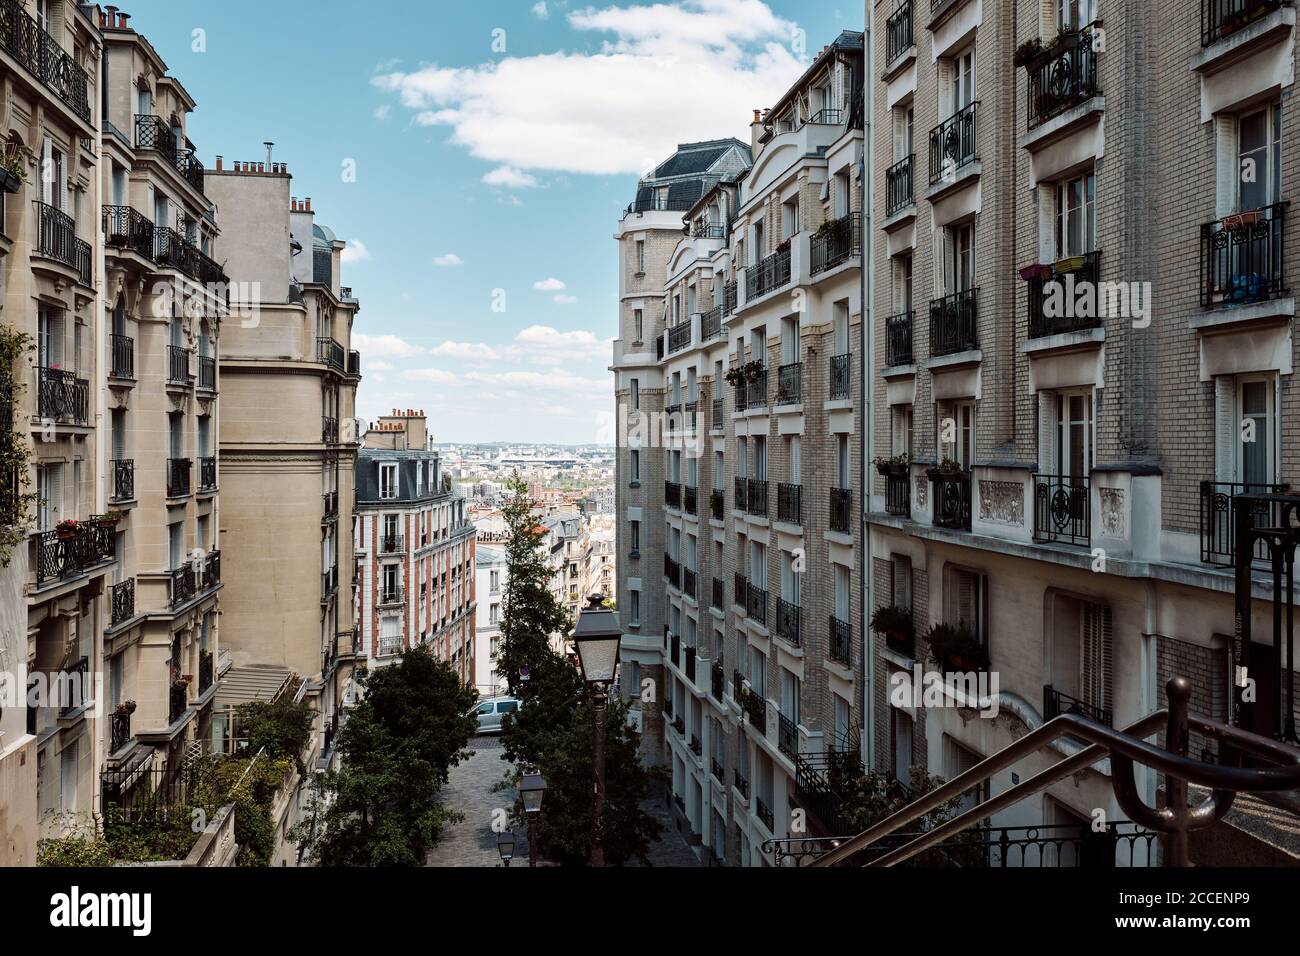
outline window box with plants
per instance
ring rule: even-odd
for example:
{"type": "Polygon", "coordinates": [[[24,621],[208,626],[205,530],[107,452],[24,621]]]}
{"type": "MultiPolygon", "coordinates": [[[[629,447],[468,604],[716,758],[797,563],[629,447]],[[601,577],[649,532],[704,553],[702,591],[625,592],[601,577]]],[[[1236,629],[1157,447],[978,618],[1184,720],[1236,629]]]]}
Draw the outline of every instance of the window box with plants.
{"type": "Polygon", "coordinates": [[[68,518],[58,522],[55,527],[55,533],[58,540],[66,541],[74,539],[78,532],[80,525],[76,519],[68,518]]]}
{"type": "Polygon", "coordinates": [[[20,147],[15,144],[9,144],[0,154],[0,191],[11,193],[18,193],[24,184],[29,181],[20,147]]]}
{"type": "Polygon", "coordinates": [[[727,370],[724,376],[725,381],[730,385],[737,387],[759,380],[764,370],[763,364],[756,361],[751,361],[741,365],[733,366],[727,370]]]}
{"type": "Polygon", "coordinates": [[[878,474],[885,477],[901,477],[908,474],[910,463],[910,457],[905,453],[891,457],[877,457],[874,461],[878,474]]]}
{"type": "Polygon", "coordinates": [[[883,606],[876,609],[869,624],[872,630],[883,637],[890,649],[908,656],[914,656],[914,625],[911,609],[897,606],[883,606]]]}
{"type": "Polygon", "coordinates": [[[944,671],[968,671],[983,672],[989,670],[990,662],[988,649],[975,635],[965,621],[957,624],[938,624],[933,627],[928,636],[931,660],[944,671]]]}
{"type": "Polygon", "coordinates": [[[927,477],[932,480],[938,480],[958,478],[965,474],[965,470],[960,463],[950,458],[944,458],[937,466],[927,469],[927,477]]]}
{"type": "Polygon", "coordinates": [[[111,509],[103,514],[93,515],[91,520],[102,527],[114,527],[121,521],[124,516],[123,512],[117,509],[111,509]]]}

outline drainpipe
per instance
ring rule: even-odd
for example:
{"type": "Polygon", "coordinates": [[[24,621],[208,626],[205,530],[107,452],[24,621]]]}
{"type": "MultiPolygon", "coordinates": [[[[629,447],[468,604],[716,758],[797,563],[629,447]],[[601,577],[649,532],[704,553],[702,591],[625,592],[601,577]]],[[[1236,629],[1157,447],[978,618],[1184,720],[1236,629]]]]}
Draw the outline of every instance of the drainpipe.
{"type": "MultiPolygon", "coordinates": [[[[107,62],[104,47],[100,45],[101,107],[98,118],[92,116],[92,149],[97,160],[91,180],[93,220],[98,237],[97,249],[92,258],[92,273],[95,290],[92,314],[94,318],[93,335],[95,346],[95,390],[98,396],[95,418],[95,474],[94,491],[95,513],[103,514],[107,509],[108,452],[107,407],[109,396],[107,377],[109,355],[106,312],[105,308],[107,283],[102,211],[103,167],[104,157],[101,134],[106,113],[107,91],[107,62]]],[[[104,665],[104,628],[98,619],[94,627],[91,659],[96,665],[95,700],[102,703],[106,698],[103,683],[104,665]]],[[[105,713],[98,722],[100,732],[91,735],[92,767],[101,768],[108,748],[103,745],[103,731],[107,726],[111,734],[111,718],[105,713]]],[[[92,815],[102,815],[102,788],[95,785],[92,789],[92,815]]],[[[108,617],[107,607],[111,607],[111,598],[105,593],[98,602],[100,613],[108,617]]]]}
{"type": "Polygon", "coordinates": [[[862,412],[862,439],[860,445],[860,513],[859,530],[861,535],[860,588],[861,594],[858,632],[861,636],[863,651],[858,683],[861,703],[862,748],[864,765],[874,767],[874,736],[876,720],[871,707],[873,700],[872,689],[876,670],[874,656],[868,653],[867,630],[868,610],[873,604],[871,533],[864,516],[870,511],[868,465],[874,443],[872,387],[873,375],[872,335],[868,331],[873,325],[872,290],[874,235],[872,216],[875,177],[872,160],[874,154],[872,109],[874,82],[872,31],[872,0],[864,0],[863,109],[862,242],[860,346],[860,397],[862,412]]]}

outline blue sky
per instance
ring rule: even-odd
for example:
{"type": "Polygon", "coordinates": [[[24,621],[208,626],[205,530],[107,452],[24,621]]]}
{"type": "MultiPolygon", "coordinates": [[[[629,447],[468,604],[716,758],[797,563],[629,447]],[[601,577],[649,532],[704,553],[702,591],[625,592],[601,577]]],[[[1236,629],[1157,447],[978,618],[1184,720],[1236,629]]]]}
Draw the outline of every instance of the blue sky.
{"type": "Polygon", "coordinates": [[[862,4],[774,0],[679,0],[675,2],[515,0],[356,3],[339,0],[226,0],[222,3],[143,0],[125,8],[198,103],[188,129],[203,162],[264,159],[263,140],[275,141],[274,159],[288,163],[295,196],[311,196],[318,219],[351,243],[343,278],[362,302],[353,340],[364,356],[358,414],[370,419],[394,406],[425,408],[436,441],[612,441],[612,385],[608,367],[617,314],[614,229],[641,173],[671,153],[675,142],[746,134],[752,109],[768,106],[841,29],[862,29],[862,4]],[[355,182],[344,177],[347,161],[355,163],[355,182]]]}

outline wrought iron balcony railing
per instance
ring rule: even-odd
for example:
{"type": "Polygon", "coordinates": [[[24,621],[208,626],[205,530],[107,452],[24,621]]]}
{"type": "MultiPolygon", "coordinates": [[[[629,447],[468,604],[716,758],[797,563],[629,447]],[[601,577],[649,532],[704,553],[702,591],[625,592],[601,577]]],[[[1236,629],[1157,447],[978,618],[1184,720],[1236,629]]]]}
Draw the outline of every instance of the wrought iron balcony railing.
{"type": "Polygon", "coordinates": [[[914,202],[914,184],[915,154],[909,154],[886,169],[886,216],[891,217],[914,202]]]}
{"type": "Polygon", "coordinates": [[[932,300],[930,304],[930,354],[935,357],[953,354],[978,348],[977,318],[978,288],[951,294],[932,300]]]}
{"type": "MultiPolygon", "coordinates": [[[[711,680],[710,693],[714,700],[720,703],[723,701],[725,681],[724,674],[724,667],[722,661],[715,659],[711,667],[711,680]]],[[[721,773],[715,773],[719,780],[724,779],[721,773]]]]}
{"type": "Polygon", "coordinates": [[[89,399],[89,383],[87,379],[77,377],[75,373],[69,370],[47,367],[38,367],[38,394],[37,409],[41,419],[62,424],[84,425],[88,423],[89,399]]]}
{"type": "Polygon", "coordinates": [[[831,531],[848,534],[853,533],[852,506],[853,497],[851,488],[831,488],[829,495],[829,526],[831,531]]]}
{"type": "Polygon", "coordinates": [[[135,471],[133,459],[114,459],[110,462],[112,473],[112,480],[110,500],[115,502],[128,501],[135,499],[134,478],[135,471]]]}
{"type": "Polygon", "coordinates": [[[886,64],[891,63],[914,44],[914,20],[912,0],[903,0],[886,21],[886,64]]]}
{"type": "Polygon", "coordinates": [[[720,521],[724,520],[725,512],[725,493],[720,489],[713,489],[710,495],[710,513],[712,518],[720,521]]]}
{"type": "Polygon", "coordinates": [[[719,610],[725,609],[725,586],[724,581],[720,578],[712,577],[711,602],[711,606],[719,610]]]}
{"type": "Polygon", "coordinates": [[[212,687],[214,679],[214,659],[211,651],[201,651],[198,670],[199,686],[198,690],[201,695],[212,687]]]}
{"type": "Polygon", "coordinates": [[[935,185],[944,180],[954,178],[958,171],[977,160],[976,134],[979,101],[975,101],[965,106],[930,131],[929,154],[930,185],[935,185]]]}
{"type": "Polygon", "coordinates": [[[24,8],[24,4],[15,0],[1,0],[0,5],[0,45],[82,120],[90,124],[92,115],[88,91],[89,77],[24,8]]]}
{"type": "Polygon", "coordinates": [[[681,487],[680,483],[666,480],[664,484],[664,500],[665,506],[676,509],[680,509],[681,505],[681,487]]]}
{"type": "Polygon", "coordinates": [[[1061,692],[1049,684],[1043,687],[1043,718],[1044,722],[1063,714],[1074,713],[1107,726],[1113,726],[1113,715],[1110,709],[1095,705],[1061,692]]]}
{"type": "Polygon", "coordinates": [[[796,723],[783,713],[777,713],[777,736],[778,750],[793,761],[798,755],[798,733],[796,723]]]}
{"type": "Polygon", "coordinates": [[[746,390],[744,409],[750,409],[765,408],[768,404],[768,372],[766,368],[751,376],[745,386],[746,390]]]}
{"type": "Polygon", "coordinates": [[[778,598],[777,609],[776,632],[779,637],[796,647],[802,646],[801,616],[801,609],[800,605],[778,598]]]}
{"type": "Polygon", "coordinates": [[[216,489],[218,485],[217,470],[217,456],[206,456],[199,459],[199,482],[198,487],[200,491],[211,491],[216,489]]]}
{"type": "Polygon", "coordinates": [[[170,604],[172,608],[178,607],[193,599],[198,592],[198,585],[194,571],[190,564],[186,563],[170,572],[171,577],[170,594],[170,604]]]}
{"type": "Polygon", "coordinates": [[[915,314],[912,310],[890,316],[886,320],[887,356],[886,362],[890,366],[910,365],[914,362],[913,345],[913,330],[915,314]]]}
{"type": "Polygon", "coordinates": [[[135,616],[135,579],[131,578],[110,586],[111,625],[115,626],[135,616]]]}
{"type": "Polygon", "coordinates": [[[345,367],[346,358],[343,346],[331,337],[325,336],[317,338],[317,359],[318,363],[327,365],[332,368],[343,371],[345,367]]]}
{"type": "Polygon", "coordinates": [[[738,511],[747,511],[748,495],[748,482],[746,478],[742,476],[736,476],[734,484],[734,508],[738,511]]]}
{"type": "Polygon", "coordinates": [[[1038,475],[1035,479],[1035,517],[1034,536],[1036,541],[1062,543],[1084,547],[1090,546],[1091,504],[1089,479],[1085,477],[1038,475]]]}
{"type": "Polygon", "coordinates": [[[191,494],[191,474],[193,463],[192,459],[186,458],[172,458],[166,460],[166,496],[170,498],[180,497],[191,494]]]}
{"type": "Polygon", "coordinates": [[[782,251],[773,253],[746,270],[746,280],[747,302],[777,289],[789,282],[791,277],[791,259],[789,248],[782,251]]]}
{"type": "Polygon", "coordinates": [[[692,321],[688,319],[668,329],[668,333],[666,354],[670,355],[674,353],[685,349],[690,346],[692,334],[692,321]]]}
{"type": "MultiPolygon", "coordinates": [[[[1201,562],[1224,567],[1234,567],[1236,551],[1236,524],[1233,505],[1234,498],[1243,495],[1283,494],[1289,492],[1289,484],[1276,484],[1202,481],[1200,485],[1200,522],[1201,562]]],[[[1261,503],[1252,507],[1256,515],[1256,523],[1262,526],[1281,527],[1281,514],[1276,504],[1261,503]]],[[[1260,540],[1256,546],[1251,562],[1263,568],[1269,564],[1268,544],[1260,540]]]]}
{"type": "Polygon", "coordinates": [[[122,334],[110,333],[111,357],[111,376],[118,378],[131,379],[135,378],[134,360],[135,350],[133,338],[122,334]]]}
{"type": "Polygon", "coordinates": [[[802,523],[801,493],[802,489],[800,484],[779,483],[777,488],[778,520],[784,522],[797,525],[802,523]]]}
{"type": "Polygon", "coordinates": [[[125,748],[131,741],[132,736],[131,727],[131,714],[125,711],[115,711],[111,715],[111,725],[110,754],[115,754],[125,748]]]}
{"type": "Polygon", "coordinates": [[[1270,300],[1290,292],[1285,270],[1284,235],[1285,213],[1290,202],[1281,202],[1201,225],[1201,305],[1207,308],[1227,304],[1247,304],[1270,300]]]}
{"type": "Polygon", "coordinates": [[[742,572],[735,572],[733,579],[733,603],[741,609],[741,613],[744,613],[748,599],[748,581],[742,572]]]}
{"type": "Polygon", "coordinates": [[[886,476],[886,513],[895,516],[910,517],[911,485],[910,473],[902,473],[892,473],[886,476]]]}
{"type": "Polygon", "coordinates": [[[1103,303],[1099,297],[1103,290],[1100,284],[1100,252],[1094,252],[1062,260],[1028,280],[1028,333],[1030,338],[1034,338],[1098,327],[1102,324],[1103,303]]]}
{"type": "Polygon", "coordinates": [[[680,589],[681,579],[680,575],[681,569],[680,563],[670,555],[664,554],[664,575],[671,586],[680,589]]]}
{"type": "Polygon", "coordinates": [[[838,619],[833,613],[829,619],[829,655],[831,659],[847,667],[851,666],[852,636],[851,623],[838,619]]]}
{"type": "Polygon", "coordinates": [[[170,687],[169,696],[169,723],[174,724],[183,717],[188,709],[188,686],[174,684],[170,687]]]}
{"type": "Polygon", "coordinates": [[[152,261],[155,249],[154,222],[132,207],[120,205],[104,205],[103,214],[106,244],[111,247],[132,251],[147,260],[152,261]]]}
{"type": "Polygon", "coordinates": [[[1272,12],[1290,4],[1293,0],[1201,0],[1201,15],[1202,21],[1201,44],[1206,47],[1221,39],[1228,37],[1272,12]]]}
{"type": "Polygon", "coordinates": [[[747,502],[747,510],[750,515],[763,517],[768,515],[768,498],[769,482],[764,479],[748,479],[747,502]]]}
{"type": "Polygon", "coordinates": [[[1100,93],[1097,74],[1097,59],[1093,32],[1089,29],[1060,34],[1054,43],[1026,65],[1028,80],[1028,129],[1033,130],[1048,120],[1100,93]]]}
{"type": "Polygon", "coordinates": [[[860,213],[849,213],[841,217],[825,222],[810,239],[810,275],[816,275],[842,264],[851,258],[860,255],[862,250],[862,229],[860,213]]]}
{"type": "Polygon", "coordinates": [[[404,553],[405,549],[405,540],[403,535],[394,533],[392,534],[384,534],[379,537],[379,553],[382,555],[391,555],[404,553]]]}
{"type": "Polygon", "coordinates": [[[684,595],[693,599],[697,597],[696,585],[697,581],[697,574],[695,570],[683,566],[681,573],[682,581],[682,585],[681,589],[684,595]]]}
{"type": "Polygon", "coordinates": [[[337,418],[326,416],[322,416],[322,423],[321,440],[323,444],[337,444],[339,441],[339,423],[337,418]]]}
{"type": "Polygon", "coordinates": [[[199,355],[197,361],[198,378],[197,383],[198,388],[208,391],[216,391],[216,361],[214,357],[199,355]]]}
{"type": "Polygon", "coordinates": [[[723,318],[727,317],[734,313],[738,299],[738,288],[736,279],[732,279],[731,281],[724,283],[722,291],[722,298],[723,318]]]}
{"type": "Polygon", "coordinates": [[[191,381],[189,365],[190,353],[189,349],[183,346],[167,345],[168,384],[177,384],[188,386],[191,381]]]}
{"type": "Polygon", "coordinates": [[[721,429],[724,425],[724,400],[721,398],[715,398],[711,404],[711,427],[715,429],[721,429]]]}
{"type": "Polygon", "coordinates": [[[33,201],[36,212],[36,235],[35,252],[41,256],[79,270],[81,265],[78,260],[76,242],[77,242],[75,221],[66,213],[52,205],[39,201],[33,201]]]}
{"type": "Polygon", "coordinates": [[[204,191],[204,167],[194,154],[193,149],[181,143],[176,133],[171,129],[163,118],[149,114],[135,114],[135,145],[137,149],[154,151],[199,193],[204,191]]]}
{"type": "Polygon", "coordinates": [[[692,515],[698,515],[698,487],[690,485],[685,485],[682,489],[683,512],[692,515]]]}
{"type": "Polygon", "coordinates": [[[747,616],[760,625],[766,626],[767,622],[768,598],[768,591],[756,585],[752,581],[747,584],[747,597],[746,606],[747,616]]]}
{"type": "Polygon", "coordinates": [[[937,527],[969,531],[971,527],[971,472],[947,473],[934,469],[928,473],[933,487],[933,524],[937,527]]]}
{"type": "Polygon", "coordinates": [[[720,337],[722,333],[722,307],[720,304],[701,314],[701,340],[707,342],[720,337]]]}
{"type": "Polygon", "coordinates": [[[778,384],[777,391],[777,405],[796,405],[801,401],[801,379],[802,365],[798,361],[780,366],[777,371],[778,384]]]}
{"type": "Polygon", "coordinates": [[[96,566],[114,559],[117,550],[114,529],[96,523],[82,521],[72,532],[40,531],[32,536],[34,551],[33,562],[38,586],[50,580],[69,578],[96,566]]]}
{"type": "Polygon", "coordinates": [[[772,809],[764,802],[762,798],[756,795],[754,799],[755,808],[755,812],[759,819],[768,830],[770,832],[774,832],[774,818],[772,809]]]}
{"type": "Polygon", "coordinates": [[[851,397],[852,383],[852,358],[851,353],[830,356],[829,365],[829,400],[834,401],[846,400],[851,397]]]}
{"type": "Polygon", "coordinates": [[[736,790],[747,800],[749,796],[749,785],[747,777],[741,774],[738,768],[733,771],[733,784],[736,790]]]}

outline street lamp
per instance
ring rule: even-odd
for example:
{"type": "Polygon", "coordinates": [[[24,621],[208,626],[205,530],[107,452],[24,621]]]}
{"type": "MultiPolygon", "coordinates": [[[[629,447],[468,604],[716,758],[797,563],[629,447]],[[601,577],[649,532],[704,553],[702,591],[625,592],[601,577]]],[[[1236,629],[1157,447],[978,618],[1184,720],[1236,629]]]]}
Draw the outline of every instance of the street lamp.
{"type": "Polygon", "coordinates": [[[595,734],[594,773],[595,777],[590,864],[594,867],[604,866],[604,855],[602,834],[605,780],[604,757],[606,707],[609,685],[613,682],[618,662],[621,639],[621,629],[616,612],[603,607],[604,598],[597,593],[588,598],[588,605],[579,615],[573,634],[582,674],[592,696],[594,708],[595,734]]]}
{"type": "Polygon", "coordinates": [[[508,867],[513,856],[515,839],[512,831],[508,829],[497,833],[497,848],[504,866],[508,867]]]}
{"type": "Polygon", "coordinates": [[[528,864],[531,868],[534,864],[533,839],[531,828],[531,820],[534,815],[540,812],[546,785],[541,773],[535,770],[528,770],[522,776],[519,786],[519,790],[526,817],[528,844],[528,864]]]}

